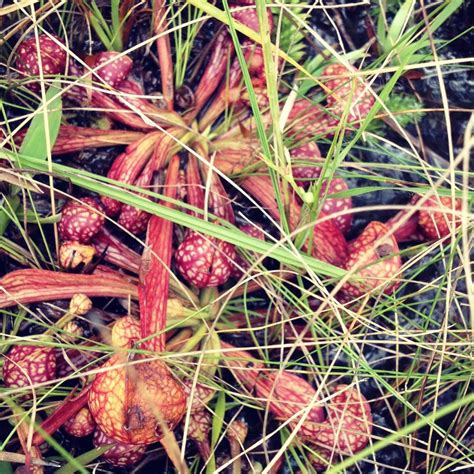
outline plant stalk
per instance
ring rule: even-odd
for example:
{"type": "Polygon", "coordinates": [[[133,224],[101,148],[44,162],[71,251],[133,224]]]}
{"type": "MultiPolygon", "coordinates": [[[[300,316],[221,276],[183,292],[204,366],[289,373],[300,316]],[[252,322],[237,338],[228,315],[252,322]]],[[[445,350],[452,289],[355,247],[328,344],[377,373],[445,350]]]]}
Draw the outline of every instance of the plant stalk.
{"type": "MultiPolygon", "coordinates": [[[[147,234],[147,247],[143,253],[140,270],[139,296],[141,316],[141,335],[143,339],[147,339],[146,348],[158,352],[164,352],[166,340],[165,333],[170,273],[172,246],[173,222],[154,215],[150,219],[147,234]]],[[[179,177],[179,157],[175,155],[171,160],[168,169],[165,186],[165,196],[174,200],[176,196],[179,177]]],[[[170,202],[166,201],[161,204],[166,207],[174,207],[170,202]]]]}

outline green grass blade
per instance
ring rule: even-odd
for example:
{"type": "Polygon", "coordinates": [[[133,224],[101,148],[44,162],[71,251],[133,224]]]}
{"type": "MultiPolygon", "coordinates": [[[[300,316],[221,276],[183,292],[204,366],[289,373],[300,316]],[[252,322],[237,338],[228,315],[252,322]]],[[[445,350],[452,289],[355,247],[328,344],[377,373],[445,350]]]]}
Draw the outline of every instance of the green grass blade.
{"type": "Polygon", "coordinates": [[[122,23],[120,20],[120,0],[111,0],[111,8],[112,30],[113,34],[112,41],[115,51],[122,51],[123,47],[122,40],[122,23]]]}
{"type": "Polygon", "coordinates": [[[59,81],[55,80],[46,92],[45,102],[41,104],[28,129],[20,149],[20,154],[36,158],[45,159],[48,155],[48,143],[51,148],[54,144],[58,135],[62,116],[62,103],[59,85],[59,81]],[[47,122],[48,128],[46,128],[45,113],[47,114],[48,118],[47,122]]]}
{"type": "MultiPolygon", "coordinates": [[[[74,184],[90,190],[117,199],[122,202],[172,221],[175,223],[215,237],[248,250],[269,256],[292,268],[308,268],[319,274],[339,279],[345,275],[345,271],[332,265],[320,261],[306,255],[294,252],[281,243],[274,244],[251,237],[236,228],[220,226],[189,215],[183,212],[160,205],[138,195],[126,192],[118,187],[106,185],[114,181],[87,172],[52,162],[52,170],[74,184]]],[[[48,170],[48,164],[41,160],[21,155],[21,160],[32,169],[42,172],[48,170]]],[[[0,156],[6,156],[14,162],[20,158],[2,149],[0,156]]],[[[115,182],[117,186],[124,186],[120,182],[115,182]]],[[[162,196],[156,194],[160,199],[162,196]]]]}

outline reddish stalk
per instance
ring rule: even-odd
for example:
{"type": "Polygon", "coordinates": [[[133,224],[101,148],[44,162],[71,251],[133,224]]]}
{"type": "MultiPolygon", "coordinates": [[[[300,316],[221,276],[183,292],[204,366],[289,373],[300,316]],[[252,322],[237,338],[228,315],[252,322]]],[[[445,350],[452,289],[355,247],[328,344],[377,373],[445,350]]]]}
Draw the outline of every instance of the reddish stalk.
{"type": "Polygon", "coordinates": [[[215,98],[199,121],[199,131],[203,131],[214,123],[224,110],[239,100],[242,80],[242,73],[239,61],[235,58],[230,68],[228,77],[219,89],[215,98]]]}
{"type": "Polygon", "coordinates": [[[205,204],[205,200],[204,187],[200,175],[199,167],[197,159],[194,155],[189,155],[188,158],[186,172],[186,179],[187,201],[195,210],[189,211],[190,214],[196,217],[202,217],[202,212],[205,204]]]}
{"type": "MultiPolygon", "coordinates": [[[[128,146],[124,153],[115,159],[108,173],[108,178],[132,185],[136,180],[151,157],[157,141],[162,135],[161,132],[152,132],[145,135],[138,141],[128,146]]],[[[102,197],[102,202],[108,215],[113,216],[117,215],[120,211],[122,207],[122,203],[114,199],[107,197],[102,197]]]]}
{"type": "Polygon", "coordinates": [[[164,0],[156,0],[153,2],[154,28],[154,33],[159,36],[156,41],[159,61],[163,96],[169,111],[173,110],[174,87],[173,72],[173,66],[169,34],[166,31],[168,26],[165,2],[164,0]]]}
{"type": "MultiPolygon", "coordinates": [[[[220,176],[213,172],[210,178],[209,207],[212,209],[215,216],[233,224],[235,221],[235,217],[231,201],[223,185],[220,176]]],[[[208,171],[204,168],[204,174],[208,171]]]]}
{"type": "Polygon", "coordinates": [[[157,125],[166,128],[172,126],[184,126],[182,119],[175,113],[160,109],[145,99],[138,97],[134,97],[134,95],[143,95],[143,91],[139,88],[137,90],[137,84],[129,80],[124,80],[115,90],[119,93],[110,94],[98,91],[93,92],[91,101],[92,105],[103,110],[113,120],[133,128],[146,131],[152,130],[156,130],[157,125]],[[147,122],[135,112],[134,107],[151,120],[147,122]]]}
{"type": "MultiPolygon", "coordinates": [[[[256,169],[261,161],[261,150],[260,143],[257,137],[253,117],[252,119],[243,121],[210,143],[210,151],[215,153],[213,164],[222,172],[227,175],[230,175],[241,172],[246,168],[256,169]]],[[[262,117],[265,126],[270,123],[270,118],[269,114],[263,114],[262,117]]]]}
{"type": "Polygon", "coordinates": [[[246,168],[255,164],[261,159],[258,150],[251,147],[243,147],[236,142],[235,147],[228,146],[228,148],[216,150],[213,164],[223,173],[229,176],[242,172],[246,168]]]}
{"type": "MultiPolygon", "coordinates": [[[[196,117],[202,108],[212,95],[222,81],[225,76],[228,65],[234,51],[234,47],[230,36],[227,30],[223,30],[218,33],[213,50],[203,75],[195,93],[195,107],[184,117],[190,122],[196,117]]],[[[200,122],[199,129],[203,130],[213,123],[229,104],[233,103],[240,99],[240,86],[242,75],[238,61],[235,59],[231,66],[229,82],[222,84],[216,97],[200,122]]],[[[255,31],[259,32],[259,24],[256,9],[240,9],[232,12],[232,16],[239,22],[255,31]]],[[[270,8],[268,11],[268,18],[270,30],[273,28],[273,19],[270,8]]],[[[245,55],[246,59],[249,59],[248,48],[246,48],[245,55]]],[[[247,42],[247,45],[253,43],[247,42]]]]}
{"type": "Polygon", "coordinates": [[[410,241],[423,241],[424,237],[421,233],[418,227],[418,211],[412,213],[411,209],[399,211],[396,215],[389,219],[385,224],[389,230],[395,229],[393,233],[394,238],[396,239],[398,243],[410,241]],[[408,217],[409,213],[413,214],[408,217]]]}
{"type": "Polygon", "coordinates": [[[140,255],[131,249],[106,229],[104,228],[99,234],[94,237],[92,244],[99,255],[103,254],[104,260],[123,269],[127,270],[133,273],[138,273],[140,264],[140,255]]]}
{"type": "MultiPolygon", "coordinates": [[[[118,224],[133,234],[139,234],[146,229],[150,216],[150,214],[142,210],[128,204],[123,204],[121,210],[118,220],[118,224]]],[[[158,171],[166,163],[155,163],[153,155],[146,164],[138,177],[134,183],[134,185],[142,189],[148,188],[152,182],[155,171],[158,171]]],[[[138,194],[143,197],[148,197],[143,194],[138,194]]]]}
{"type": "Polygon", "coordinates": [[[29,441],[30,426],[21,414],[19,409],[15,409],[13,419],[15,423],[17,435],[21,445],[22,450],[25,455],[25,471],[29,474],[44,474],[44,467],[40,465],[43,460],[41,450],[35,445],[30,446],[29,441]]]}
{"type": "Polygon", "coordinates": [[[90,275],[84,274],[69,274],[44,270],[26,269],[12,272],[0,279],[0,286],[2,290],[0,297],[0,308],[30,303],[72,298],[76,293],[83,293],[90,297],[102,297],[137,298],[137,287],[117,274],[110,272],[90,275]]]}
{"type": "MultiPolygon", "coordinates": [[[[165,127],[172,125],[184,125],[183,120],[176,113],[160,109],[141,97],[144,93],[143,89],[134,81],[127,78],[133,66],[132,60],[128,57],[115,52],[104,52],[87,58],[85,62],[90,63],[90,70],[85,73],[80,66],[72,68],[77,76],[88,78],[92,75],[113,90],[111,94],[96,88],[90,91],[91,105],[104,109],[105,113],[115,120],[133,128],[151,130],[156,128],[155,124],[165,127]],[[149,118],[151,123],[144,120],[136,114],[134,108],[138,109],[149,118]]],[[[73,91],[74,97],[81,102],[87,101],[87,92],[78,85],[73,91]]]]}
{"type": "Polygon", "coordinates": [[[244,444],[248,434],[248,424],[242,419],[237,419],[232,421],[228,428],[226,435],[229,442],[231,458],[233,459],[232,470],[233,474],[240,474],[242,471],[242,467],[241,450],[244,446],[244,444]]]}
{"type": "Polygon", "coordinates": [[[81,409],[87,405],[89,392],[91,385],[88,385],[82,389],[76,397],[68,396],[68,398],[58,405],[54,411],[40,426],[40,430],[35,433],[33,437],[32,444],[38,446],[44,442],[44,433],[50,435],[54,434],[67,421],[77,414],[81,409]]]}
{"type": "MultiPolygon", "coordinates": [[[[144,339],[152,337],[144,344],[147,349],[158,352],[164,352],[166,339],[164,330],[166,326],[166,316],[169,286],[169,277],[172,248],[173,222],[157,216],[152,216],[149,223],[147,235],[147,247],[142,257],[140,272],[139,297],[141,314],[141,334],[144,339]]],[[[172,199],[176,198],[179,170],[179,157],[175,156],[171,159],[168,169],[165,185],[165,197],[172,199]]],[[[164,201],[162,205],[169,208],[174,207],[170,202],[164,201]]]]}
{"type": "Polygon", "coordinates": [[[140,130],[149,131],[156,128],[154,124],[146,122],[127,106],[122,104],[118,104],[114,99],[112,95],[105,94],[101,92],[94,92],[92,99],[92,105],[109,116],[112,119],[129,127],[140,130]]]}
{"type": "MultiPolygon", "coordinates": [[[[92,244],[99,255],[103,255],[103,259],[107,262],[135,274],[139,274],[141,256],[126,245],[122,241],[112,234],[106,228],[93,239],[92,244]]],[[[182,297],[183,299],[197,303],[196,296],[181,283],[177,284],[171,280],[170,285],[174,294],[182,297]]]]}
{"type": "MultiPolygon", "coordinates": [[[[222,84],[215,98],[199,122],[199,130],[202,131],[211,125],[227,107],[242,99],[241,95],[242,73],[238,58],[234,58],[230,68],[228,80],[222,84]]],[[[250,41],[246,41],[243,46],[244,57],[247,62],[253,85],[258,89],[265,83],[264,76],[262,56],[260,47],[250,41]]],[[[231,15],[240,23],[258,32],[260,28],[258,17],[255,8],[236,9],[231,15]]],[[[215,63],[213,69],[224,76],[228,60],[232,51],[222,56],[220,64],[215,63]]],[[[270,32],[273,27],[273,18],[270,8],[267,11],[270,32]]],[[[224,43],[229,42],[223,35],[222,42],[222,47],[229,47],[224,43]]],[[[217,74],[213,81],[213,85],[218,86],[219,82],[217,74]]]]}
{"type": "MultiPolygon", "coordinates": [[[[243,271],[245,271],[251,266],[248,260],[244,258],[241,254],[237,253],[234,265],[232,271],[232,277],[239,278],[243,275],[243,271]]],[[[251,236],[260,240],[265,241],[265,235],[261,226],[248,224],[239,227],[241,231],[251,236]]],[[[252,252],[250,259],[251,260],[255,258],[252,252]]]]}
{"type": "MultiPolygon", "coordinates": [[[[143,137],[143,133],[138,131],[120,130],[105,130],[67,125],[62,125],[52,151],[53,154],[65,154],[80,151],[87,147],[94,147],[98,148],[119,145],[128,145],[135,142],[143,137]]],[[[15,135],[15,143],[20,147],[27,130],[22,130],[15,135]]]]}
{"type": "MultiPolygon", "coordinates": [[[[212,147],[217,150],[224,149],[243,141],[249,146],[250,144],[255,148],[259,148],[260,142],[257,133],[257,128],[254,116],[246,114],[245,116],[241,117],[235,121],[233,123],[228,129],[217,137],[212,143],[212,147]]],[[[269,112],[261,113],[261,121],[264,126],[268,126],[272,124],[272,118],[269,112]]]]}
{"type": "MultiPolygon", "coordinates": [[[[245,284],[237,285],[227,292],[228,296],[234,298],[257,291],[262,290],[268,284],[267,277],[263,277],[249,282],[245,284]]],[[[272,277],[283,281],[289,281],[295,277],[295,273],[291,271],[279,270],[281,271],[272,273],[272,277]]]]}
{"type": "Polygon", "coordinates": [[[226,350],[223,354],[223,360],[227,367],[232,373],[236,380],[250,391],[254,390],[256,382],[260,372],[264,369],[264,364],[258,359],[252,357],[250,353],[240,348],[238,348],[228,343],[221,341],[221,347],[226,350]]]}
{"type": "Polygon", "coordinates": [[[421,231],[428,240],[435,240],[446,237],[451,234],[452,229],[460,225],[461,221],[459,217],[454,213],[459,213],[462,209],[462,199],[453,199],[449,196],[434,196],[426,200],[419,211],[418,218],[418,224],[421,231]]]}
{"type": "Polygon", "coordinates": [[[213,48],[202,77],[195,91],[195,101],[193,109],[184,116],[188,124],[194,120],[221,82],[226,72],[228,62],[233,52],[233,44],[230,38],[229,34],[226,30],[222,30],[218,34],[214,42],[213,48]]]}
{"type": "Polygon", "coordinates": [[[211,454],[211,450],[209,442],[209,435],[212,425],[212,418],[210,413],[205,408],[192,413],[189,419],[188,432],[187,430],[188,437],[196,443],[200,454],[203,460],[207,462],[211,454]]]}

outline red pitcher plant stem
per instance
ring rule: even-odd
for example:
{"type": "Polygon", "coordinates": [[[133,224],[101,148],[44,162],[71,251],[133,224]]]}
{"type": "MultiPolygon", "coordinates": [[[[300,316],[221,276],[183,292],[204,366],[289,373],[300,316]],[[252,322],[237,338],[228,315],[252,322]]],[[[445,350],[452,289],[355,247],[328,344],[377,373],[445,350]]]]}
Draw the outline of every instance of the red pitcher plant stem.
{"type": "MultiPolygon", "coordinates": [[[[141,315],[141,334],[143,339],[151,337],[145,344],[147,349],[157,352],[163,352],[165,347],[165,332],[169,285],[172,245],[173,223],[161,217],[152,216],[149,222],[147,237],[147,246],[143,256],[140,271],[139,296],[141,315]]],[[[165,197],[172,199],[176,198],[179,173],[179,157],[175,156],[171,159],[168,169],[165,185],[165,197]]],[[[161,204],[169,209],[173,207],[172,203],[165,201],[161,204]]]]}
{"type": "Polygon", "coordinates": [[[156,127],[153,122],[146,122],[140,117],[127,105],[118,102],[110,95],[100,92],[96,92],[93,96],[92,106],[94,106],[107,115],[115,121],[136,129],[146,131],[154,130],[156,127]]]}
{"type": "Polygon", "coordinates": [[[221,86],[215,98],[199,121],[199,130],[203,131],[208,127],[214,123],[217,118],[221,115],[228,106],[234,104],[239,99],[242,80],[242,72],[237,58],[235,58],[230,68],[228,78],[221,86]]]}
{"type": "MultiPolygon", "coordinates": [[[[161,132],[152,132],[145,135],[139,140],[128,146],[125,151],[115,159],[108,173],[108,178],[129,184],[133,184],[150,158],[156,145],[156,141],[161,137],[161,132]]],[[[102,197],[102,202],[108,214],[115,217],[120,211],[123,205],[118,201],[108,197],[102,197]]]]}
{"type": "Polygon", "coordinates": [[[445,237],[451,233],[451,227],[453,223],[455,228],[460,224],[460,218],[455,214],[461,211],[462,207],[462,200],[444,196],[439,197],[435,196],[429,197],[421,206],[416,204],[420,199],[420,195],[414,195],[410,201],[408,207],[399,211],[396,215],[389,219],[385,224],[389,230],[393,230],[393,235],[397,242],[434,240],[445,237]]]}
{"type": "Polygon", "coordinates": [[[213,211],[213,214],[219,218],[232,224],[235,224],[235,217],[231,201],[223,185],[220,176],[213,172],[210,181],[209,205],[213,211]]]}
{"type": "MultiPolygon", "coordinates": [[[[160,109],[147,100],[143,99],[144,91],[135,81],[126,78],[132,70],[133,62],[128,56],[114,52],[104,52],[85,59],[90,66],[86,74],[80,66],[75,66],[75,73],[82,78],[92,75],[108,86],[109,90],[94,88],[90,93],[92,105],[100,108],[113,119],[133,128],[145,130],[153,130],[158,125],[164,127],[175,125],[184,125],[184,121],[176,113],[160,109]],[[137,109],[150,120],[146,121],[133,110],[137,109]]],[[[75,96],[81,103],[88,94],[78,85],[74,90],[75,96]]]]}
{"type": "Polygon", "coordinates": [[[189,154],[186,171],[186,183],[187,201],[194,209],[189,211],[190,214],[196,217],[202,217],[202,212],[205,204],[205,198],[204,187],[200,177],[199,166],[196,156],[189,154]]]}
{"type": "MultiPolygon", "coordinates": [[[[101,431],[120,442],[128,444],[148,444],[158,441],[181,420],[186,407],[186,396],[181,386],[175,379],[167,365],[159,359],[148,360],[139,355],[130,354],[124,351],[119,351],[102,366],[103,370],[95,376],[89,396],[89,407],[93,416],[101,431]]],[[[149,224],[147,241],[148,245],[141,262],[139,292],[141,316],[141,337],[145,339],[144,348],[162,352],[165,347],[165,335],[169,282],[169,267],[171,259],[171,245],[173,223],[154,215],[149,224]]],[[[166,180],[166,196],[172,198],[176,196],[179,172],[179,156],[171,158],[166,180]]]]}
{"type": "Polygon", "coordinates": [[[403,209],[385,223],[388,229],[393,231],[393,235],[397,242],[400,243],[410,241],[423,241],[424,239],[418,227],[418,212],[413,213],[412,209],[403,209]]]}
{"type": "MultiPolygon", "coordinates": [[[[204,157],[204,161],[193,159],[188,161],[188,165],[198,166],[204,178],[209,185],[209,200],[208,205],[214,215],[219,218],[231,223],[234,224],[235,218],[231,200],[228,195],[222,183],[220,176],[209,168],[209,151],[207,145],[200,143],[195,143],[195,151],[204,157]]],[[[198,177],[200,172],[196,169],[198,177]]]]}
{"type": "MultiPolygon", "coordinates": [[[[221,84],[234,51],[234,47],[230,36],[227,30],[223,30],[217,34],[213,50],[195,94],[195,107],[186,115],[187,120],[192,121],[197,115],[216,89],[221,85],[216,97],[200,121],[199,129],[203,130],[210,126],[214,121],[224,110],[226,105],[234,103],[239,99],[240,85],[242,76],[237,59],[233,60],[230,70],[230,77],[229,81],[221,84]]],[[[259,23],[256,8],[250,9],[240,9],[232,12],[233,17],[239,22],[255,31],[259,31],[259,23]]],[[[270,9],[268,9],[268,18],[271,31],[273,25],[273,18],[270,9]]],[[[247,53],[245,58],[248,59],[247,53]]]]}
{"type": "Polygon", "coordinates": [[[86,128],[74,126],[64,125],[60,129],[59,134],[53,148],[53,154],[62,154],[80,151],[84,148],[84,144],[87,144],[87,147],[106,147],[120,145],[128,145],[138,140],[143,136],[142,132],[127,130],[103,130],[92,128],[86,128]]]}
{"type": "Polygon", "coordinates": [[[94,237],[92,243],[98,255],[103,255],[104,260],[123,269],[137,274],[139,270],[140,260],[140,255],[131,249],[118,238],[106,229],[104,228],[101,232],[94,237]]]}
{"type": "Polygon", "coordinates": [[[221,172],[229,176],[243,171],[245,168],[257,166],[261,160],[259,147],[257,146],[256,142],[240,135],[233,143],[226,143],[224,144],[215,142],[211,144],[211,151],[215,151],[215,155],[213,163],[221,172]],[[223,148],[219,148],[222,144],[223,148]]]}
{"type": "MultiPolygon", "coordinates": [[[[104,228],[99,234],[95,236],[91,244],[93,245],[98,255],[103,258],[107,262],[135,274],[139,273],[141,259],[141,255],[136,252],[122,242],[121,240],[104,228]]],[[[196,304],[197,300],[196,296],[181,282],[178,283],[172,280],[170,286],[174,294],[178,295],[185,300],[196,304]]],[[[184,307],[183,312],[187,311],[184,307]]]]}
{"type": "Polygon", "coordinates": [[[69,274],[44,270],[26,269],[11,272],[0,279],[0,308],[5,308],[20,304],[24,304],[70,298],[79,292],[91,297],[117,297],[122,298],[137,297],[137,287],[125,278],[113,273],[87,274],[69,274]]]}
{"type": "MultiPolygon", "coordinates": [[[[126,130],[106,130],[68,125],[62,125],[52,151],[53,155],[71,153],[80,151],[86,148],[96,148],[120,145],[128,145],[138,140],[143,137],[143,132],[126,130]]],[[[20,146],[26,134],[26,130],[21,130],[14,137],[15,143],[20,146]]]]}
{"type": "Polygon", "coordinates": [[[162,86],[163,97],[167,106],[168,110],[173,111],[174,85],[173,64],[172,60],[170,40],[169,35],[166,31],[168,26],[166,10],[167,8],[164,0],[154,0],[153,5],[154,9],[153,13],[154,17],[153,27],[155,34],[159,36],[156,41],[159,61],[162,86]]]}
{"type": "Polygon", "coordinates": [[[42,453],[38,446],[32,445],[31,447],[29,444],[30,427],[26,420],[23,417],[19,409],[15,409],[12,421],[15,422],[18,438],[20,442],[22,450],[25,455],[25,467],[28,473],[35,474],[43,474],[44,472],[42,453]]]}
{"type": "Polygon", "coordinates": [[[92,385],[88,385],[81,390],[77,396],[73,397],[70,396],[60,404],[58,406],[54,411],[40,426],[40,430],[35,433],[33,437],[32,444],[37,446],[43,443],[44,439],[44,433],[51,435],[55,433],[66,421],[70,419],[84,407],[87,406],[89,391],[92,385]]]}
{"type": "Polygon", "coordinates": [[[211,96],[220,84],[225,74],[229,59],[233,52],[233,44],[227,30],[222,30],[217,36],[214,42],[213,49],[208,61],[202,77],[195,91],[195,102],[193,108],[185,117],[188,123],[193,121],[211,96]]]}

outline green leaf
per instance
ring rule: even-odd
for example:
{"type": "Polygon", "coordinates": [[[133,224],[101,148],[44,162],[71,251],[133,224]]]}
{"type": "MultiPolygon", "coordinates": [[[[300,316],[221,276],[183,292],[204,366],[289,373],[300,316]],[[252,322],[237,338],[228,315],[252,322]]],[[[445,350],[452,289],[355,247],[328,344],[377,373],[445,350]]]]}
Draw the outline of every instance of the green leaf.
{"type": "Polygon", "coordinates": [[[110,39],[107,33],[105,32],[97,18],[92,14],[90,14],[89,17],[90,22],[100,40],[106,48],[109,51],[113,49],[111,43],[110,39]]]}
{"type": "Polygon", "coordinates": [[[220,391],[218,395],[215,407],[215,414],[213,418],[212,427],[211,443],[211,447],[215,447],[222,431],[225,416],[226,408],[226,400],[225,391],[220,391]]]}
{"type": "Polygon", "coordinates": [[[41,159],[46,159],[48,155],[48,148],[52,148],[58,136],[62,115],[62,109],[61,92],[58,78],[51,85],[46,93],[45,100],[38,109],[28,129],[20,149],[20,153],[29,157],[41,159]]]}
{"type": "Polygon", "coordinates": [[[123,49],[122,40],[122,24],[120,20],[120,0],[111,0],[111,15],[112,21],[113,39],[112,37],[114,47],[117,51],[121,51],[123,49]]]}
{"type": "Polygon", "coordinates": [[[12,214],[14,216],[20,205],[20,198],[16,195],[10,195],[4,197],[0,203],[0,236],[3,236],[11,220],[12,214]]]}
{"type": "Polygon", "coordinates": [[[387,35],[385,29],[385,18],[384,13],[382,9],[380,9],[379,12],[377,20],[377,37],[383,48],[386,43],[387,39],[387,35]]]}
{"type": "Polygon", "coordinates": [[[463,4],[464,0],[450,0],[444,5],[446,5],[438,15],[437,13],[435,19],[431,25],[431,32],[435,32],[447,19],[449,19],[452,14],[463,4]]]}
{"type": "Polygon", "coordinates": [[[402,33],[403,29],[406,25],[415,3],[415,0],[407,0],[400,8],[394,18],[390,26],[386,40],[384,46],[384,51],[389,51],[397,42],[402,33]]]}
{"type": "MultiPolygon", "coordinates": [[[[215,407],[214,414],[212,422],[211,445],[211,453],[213,452],[221,434],[224,422],[225,415],[226,409],[226,400],[225,391],[220,391],[218,395],[215,407]]],[[[213,455],[212,456],[208,463],[206,470],[206,474],[211,474],[215,472],[215,459],[213,455]]]]}

